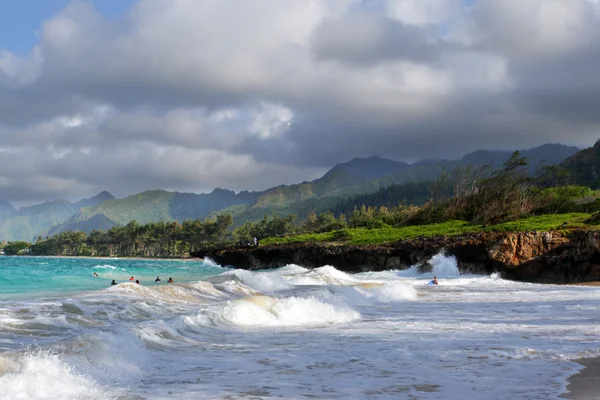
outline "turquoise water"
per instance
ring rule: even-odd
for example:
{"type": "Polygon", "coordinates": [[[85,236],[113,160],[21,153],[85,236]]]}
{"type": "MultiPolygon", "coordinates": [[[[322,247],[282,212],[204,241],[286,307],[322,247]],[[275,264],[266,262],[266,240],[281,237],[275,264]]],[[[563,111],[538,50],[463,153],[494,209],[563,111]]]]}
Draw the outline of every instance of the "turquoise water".
{"type": "Polygon", "coordinates": [[[574,286],[536,285],[502,280],[497,276],[460,275],[455,260],[439,254],[430,261],[434,271],[422,275],[417,266],[403,271],[384,271],[347,274],[330,266],[312,269],[291,265],[272,271],[233,270],[197,260],[80,259],[66,258],[0,257],[0,400],[135,400],[350,399],[393,400],[407,398],[430,399],[555,399],[566,390],[566,379],[581,367],[570,360],[600,355],[600,289],[574,286]],[[426,285],[436,274],[440,286],[426,285]],[[141,285],[129,282],[131,276],[141,281],[141,285]],[[163,280],[159,285],[153,282],[158,274],[163,280]],[[172,276],[176,283],[165,283],[172,276]],[[112,278],[120,284],[110,286],[112,278]]]}
{"type": "Polygon", "coordinates": [[[166,284],[170,276],[176,282],[186,282],[193,281],[221,273],[223,269],[210,263],[205,263],[200,260],[160,260],[138,259],[95,258],[12,257],[5,256],[0,258],[0,300],[33,298],[41,296],[64,295],[87,291],[99,290],[108,287],[113,279],[118,283],[128,282],[131,276],[140,281],[140,284],[148,286],[162,284],[166,284]],[[158,275],[161,279],[160,283],[154,282],[158,275]],[[98,277],[92,276],[95,271],[98,277]]]}

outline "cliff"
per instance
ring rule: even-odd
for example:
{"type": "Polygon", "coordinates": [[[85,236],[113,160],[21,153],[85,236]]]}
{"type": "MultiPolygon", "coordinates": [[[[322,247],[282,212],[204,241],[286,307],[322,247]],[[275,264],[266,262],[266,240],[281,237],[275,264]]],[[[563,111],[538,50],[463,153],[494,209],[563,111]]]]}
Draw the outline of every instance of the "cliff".
{"type": "Polygon", "coordinates": [[[463,273],[488,273],[497,272],[507,279],[545,283],[564,283],[587,282],[600,280],[600,231],[574,230],[566,232],[481,233],[449,237],[438,237],[404,241],[383,245],[355,245],[304,243],[255,247],[232,247],[197,255],[213,258],[217,263],[244,269],[269,269],[294,264],[310,268],[331,265],[343,271],[352,272],[372,271],[392,269],[404,269],[416,264],[426,264],[431,257],[440,252],[456,258],[459,270],[463,273]]]}

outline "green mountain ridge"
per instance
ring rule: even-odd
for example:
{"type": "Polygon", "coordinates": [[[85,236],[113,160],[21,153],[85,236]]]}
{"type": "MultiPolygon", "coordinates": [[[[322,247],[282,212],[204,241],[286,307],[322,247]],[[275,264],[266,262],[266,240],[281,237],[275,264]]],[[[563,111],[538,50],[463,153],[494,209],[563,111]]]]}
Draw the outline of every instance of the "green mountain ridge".
{"type": "MultiPolygon", "coordinates": [[[[151,190],[117,199],[105,191],[101,193],[90,202],[62,203],[62,208],[58,205],[36,215],[13,220],[2,219],[0,228],[1,238],[9,240],[30,240],[40,234],[51,235],[70,230],[80,230],[88,233],[95,229],[105,230],[118,225],[124,225],[134,220],[141,224],[163,221],[182,221],[190,219],[202,219],[227,212],[234,215],[235,225],[262,218],[268,213],[285,214],[296,214],[302,219],[312,212],[335,210],[339,202],[352,196],[376,193],[381,189],[393,185],[424,182],[437,179],[443,172],[450,173],[457,168],[469,165],[480,166],[490,164],[497,168],[512,155],[511,151],[482,151],[471,152],[458,160],[425,160],[410,164],[378,157],[356,158],[344,163],[337,164],[321,177],[312,181],[289,185],[282,185],[260,192],[235,192],[223,189],[215,189],[212,193],[202,194],[171,192],[163,190],[151,190]]],[[[577,152],[578,148],[555,144],[549,144],[523,151],[522,155],[529,159],[531,175],[538,170],[540,162],[544,161],[548,165],[560,163],[577,152]]]]}
{"type": "Polygon", "coordinates": [[[73,215],[66,221],[51,228],[47,234],[51,235],[70,230],[79,230],[89,233],[95,229],[108,229],[114,226],[123,225],[134,220],[141,224],[163,221],[182,221],[192,219],[201,219],[207,217],[214,211],[236,205],[254,203],[261,193],[244,191],[237,194],[232,191],[221,189],[216,189],[208,194],[202,194],[171,192],[163,190],[151,190],[132,195],[122,199],[113,199],[107,200],[95,206],[83,208],[73,215]]]}
{"type": "Polygon", "coordinates": [[[0,215],[0,239],[8,241],[22,240],[29,241],[35,240],[38,236],[43,235],[53,226],[63,222],[68,219],[79,210],[81,205],[94,205],[114,197],[107,192],[103,192],[98,195],[91,198],[72,203],[66,200],[57,200],[20,208],[16,210],[13,208],[7,212],[0,215]]]}
{"type": "MultiPolygon", "coordinates": [[[[463,168],[468,166],[481,167],[488,165],[494,169],[500,167],[503,163],[509,159],[514,151],[496,151],[480,150],[468,154],[458,160],[428,160],[415,163],[408,168],[397,173],[388,175],[378,181],[379,187],[412,182],[422,182],[436,179],[444,172],[451,173],[458,168],[463,168]]],[[[544,166],[550,166],[554,164],[560,163],[580,150],[576,147],[557,144],[546,144],[541,146],[521,151],[521,155],[527,159],[528,163],[528,173],[533,176],[540,172],[544,166]]]]}
{"type": "Polygon", "coordinates": [[[540,176],[539,181],[543,186],[553,186],[561,184],[573,184],[587,186],[593,189],[600,189],[600,139],[591,147],[577,152],[544,173],[540,176]]]}

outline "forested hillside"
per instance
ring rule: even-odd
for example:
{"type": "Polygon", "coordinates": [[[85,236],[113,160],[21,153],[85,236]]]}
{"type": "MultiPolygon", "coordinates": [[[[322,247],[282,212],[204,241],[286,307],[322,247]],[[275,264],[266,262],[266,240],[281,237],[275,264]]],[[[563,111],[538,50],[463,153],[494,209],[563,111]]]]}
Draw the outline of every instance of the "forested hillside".
{"type": "MultiPolygon", "coordinates": [[[[488,166],[490,171],[497,169],[511,156],[509,151],[478,151],[465,155],[461,160],[425,160],[410,164],[378,157],[358,158],[336,165],[321,177],[310,182],[272,188],[261,192],[235,192],[228,190],[218,189],[206,194],[183,193],[158,190],[147,191],[116,200],[106,191],[93,198],[72,203],[63,200],[24,208],[16,211],[8,204],[0,204],[0,238],[7,240],[31,240],[38,236],[45,236],[73,230],[78,230],[88,233],[94,230],[105,230],[115,226],[122,226],[134,220],[141,224],[163,221],[180,221],[202,219],[229,212],[234,218],[234,226],[240,226],[248,222],[260,220],[269,214],[286,215],[294,214],[300,219],[305,219],[312,213],[332,211],[337,214],[347,212],[362,204],[376,206],[384,205],[389,207],[400,203],[420,205],[432,196],[449,195],[448,188],[431,188],[432,182],[437,182],[441,176],[451,177],[454,171],[470,166],[477,167],[488,166]]],[[[547,165],[557,164],[575,153],[578,149],[562,145],[549,144],[521,152],[529,161],[526,171],[530,175],[547,165]]],[[[576,172],[583,183],[594,179],[593,172],[576,172]]]]}

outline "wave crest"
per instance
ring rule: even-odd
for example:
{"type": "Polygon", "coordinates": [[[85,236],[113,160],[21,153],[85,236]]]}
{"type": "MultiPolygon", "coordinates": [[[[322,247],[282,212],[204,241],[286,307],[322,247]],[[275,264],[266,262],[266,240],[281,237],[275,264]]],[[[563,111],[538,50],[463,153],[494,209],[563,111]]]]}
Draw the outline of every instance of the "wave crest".
{"type": "Polygon", "coordinates": [[[2,388],[2,398],[25,400],[50,400],[79,399],[102,400],[112,398],[97,384],[91,380],[75,373],[71,367],[62,361],[57,355],[47,351],[42,350],[23,354],[18,357],[0,357],[0,388],[2,388]]]}
{"type": "Polygon", "coordinates": [[[307,326],[342,323],[360,319],[360,313],[343,304],[332,304],[314,297],[303,298],[294,296],[280,299],[267,296],[250,296],[244,298],[231,301],[224,305],[205,310],[196,316],[184,318],[184,322],[189,325],[205,327],[210,326],[221,326],[225,325],[265,327],[278,326],[307,326]]]}

